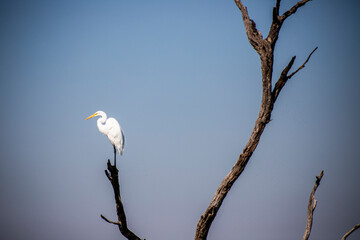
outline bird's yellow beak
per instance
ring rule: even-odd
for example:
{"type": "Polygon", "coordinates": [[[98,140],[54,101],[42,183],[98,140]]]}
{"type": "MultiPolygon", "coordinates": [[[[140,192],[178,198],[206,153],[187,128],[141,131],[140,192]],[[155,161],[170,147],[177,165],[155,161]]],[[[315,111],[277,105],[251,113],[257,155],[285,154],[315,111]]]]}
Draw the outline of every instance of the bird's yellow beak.
{"type": "Polygon", "coordinates": [[[85,120],[87,120],[96,116],[97,115],[99,114],[95,113],[94,114],[86,118],[85,120]]]}

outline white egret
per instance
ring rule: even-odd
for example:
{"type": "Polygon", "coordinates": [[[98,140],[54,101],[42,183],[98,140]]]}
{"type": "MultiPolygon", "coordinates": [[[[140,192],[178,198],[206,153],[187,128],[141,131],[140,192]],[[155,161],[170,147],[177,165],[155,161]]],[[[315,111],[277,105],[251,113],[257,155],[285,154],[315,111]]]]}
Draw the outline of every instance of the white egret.
{"type": "Polygon", "coordinates": [[[116,167],[116,148],[121,156],[122,155],[124,150],[125,138],[122,130],[118,122],[115,118],[107,118],[107,116],[105,112],[101,111],[97,111],[92,115],[86,118],[86,120],[97,116],[101,116],[100,117],[97,121],[97,126],[100,132],[107,136],[114,148],[114,163],[116,167]]]}

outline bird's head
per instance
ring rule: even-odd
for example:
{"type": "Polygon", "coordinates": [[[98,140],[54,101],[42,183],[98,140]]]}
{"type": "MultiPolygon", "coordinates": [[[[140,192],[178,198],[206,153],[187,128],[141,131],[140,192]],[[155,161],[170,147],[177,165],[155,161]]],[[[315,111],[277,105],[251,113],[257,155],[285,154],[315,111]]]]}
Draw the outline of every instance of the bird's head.
{"type": "Polygon", "coordinates": [[[99,116],[103,117],[107,115],[102,111],[98,111],[96,112],[92,115],[86,118],[85,120],[87,120],[94,117],[99,116]]]}

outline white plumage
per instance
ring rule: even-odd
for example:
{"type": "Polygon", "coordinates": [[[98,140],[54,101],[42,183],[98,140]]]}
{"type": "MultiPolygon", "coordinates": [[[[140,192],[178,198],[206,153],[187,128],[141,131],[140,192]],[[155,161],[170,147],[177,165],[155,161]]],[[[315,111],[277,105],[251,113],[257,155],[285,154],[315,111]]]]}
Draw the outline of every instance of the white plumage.
{"type": "Polygon", "coordinates": [[[122,155],[124,150],[125,138],[122,130],[118,122],[115,118],[107,118],[107,116],[105,112],[101,111],[97,111],[97,112],[87,118],[86,119],[86,120],[97,116],[101,116],[100,117],[97,121],[97,126],[100,132],[107,136],[111,143],[118,151],[120,155],[122,155]]]}

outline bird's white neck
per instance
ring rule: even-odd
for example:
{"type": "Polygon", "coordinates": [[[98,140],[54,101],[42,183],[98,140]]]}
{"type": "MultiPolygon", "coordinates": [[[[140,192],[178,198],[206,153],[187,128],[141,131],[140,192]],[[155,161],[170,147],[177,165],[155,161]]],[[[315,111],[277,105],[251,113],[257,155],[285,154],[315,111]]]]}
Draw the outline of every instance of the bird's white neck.
{"type": "Polygon", "coordinates": [[[100,132],[104,134],[107,134],[107,130],[105,126],[107,118],[106,114],[104,113],[99,115],[101,116],[97,121],[97,126],[100,132]]]}

